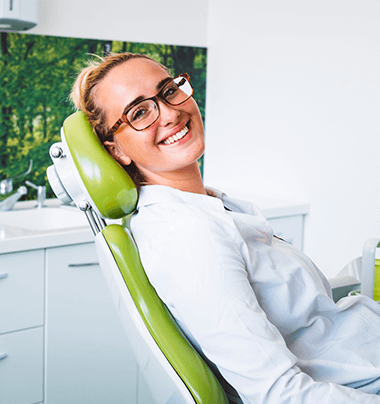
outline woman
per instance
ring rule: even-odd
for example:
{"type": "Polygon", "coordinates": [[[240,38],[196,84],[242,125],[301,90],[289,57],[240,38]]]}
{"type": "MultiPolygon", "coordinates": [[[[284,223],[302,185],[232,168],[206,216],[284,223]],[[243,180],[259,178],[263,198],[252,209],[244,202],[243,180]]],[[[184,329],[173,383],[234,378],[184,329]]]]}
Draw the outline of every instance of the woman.
{"type": "Polygon", "coordinates": [[[151,282],[187,336],[202,355],[215,364],[222,375],[237,391],[245,403],[380,403],[380,321],[380,309],[378,304],[362,296],[343,299],[337,304],[332,301],[329,283],[309,259],[290,245],[274,237],[268,222],[253,204],[235,200],[204,187],[197,162],[204,151],[204,132],[201,118],[187,76],[172,79],[167,69],[143,55],[112,55],[98,65],[87,67],[78,78],[72,94],[75,105],[84,112],[109,153],[129,172],[139,189],[139,200],[136,212],[131,221],[131,229],[138,246],[143,265],[151,282]]]}

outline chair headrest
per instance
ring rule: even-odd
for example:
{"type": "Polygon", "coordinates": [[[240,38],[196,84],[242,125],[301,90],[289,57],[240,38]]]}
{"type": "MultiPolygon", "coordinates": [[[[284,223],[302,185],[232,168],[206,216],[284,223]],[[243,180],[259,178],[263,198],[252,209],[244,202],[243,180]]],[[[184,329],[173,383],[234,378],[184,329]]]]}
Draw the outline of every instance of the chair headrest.
{"type": "Polygon", "coordinates": [[[67,157],[67,163],[71,164],[71,170],[79,175],[70,175],[76,177],[78,184],[74,186],[68,185],[72,178],[65,182],[67,175],[54,158],[53,148],[57,145],[52,146],[51,151],[56,171],[61,184],[77,205],[84,194],[86,199],[90,202],[93,208],[99,212],[102,217],[112,219],[120,219],[132,212],[135,208],[138,196],[135,185],[127,173],[108,153],[97,137],[83,112],[79,111],[66,118],[61,133],[63,150],[63,157],[67,157]],[[74,195],[80,187],[81,196],[74,195]]]}

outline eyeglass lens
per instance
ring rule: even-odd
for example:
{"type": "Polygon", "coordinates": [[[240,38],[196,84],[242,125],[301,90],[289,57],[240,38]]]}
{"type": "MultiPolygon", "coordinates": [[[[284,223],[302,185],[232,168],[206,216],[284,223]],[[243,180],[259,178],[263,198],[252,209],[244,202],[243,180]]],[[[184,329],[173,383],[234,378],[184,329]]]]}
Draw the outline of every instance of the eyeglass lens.
{"type": "MultiPolygon", "coordinates": [[[[135,129],[140,130],[144,129],[153,124],[159,118],[159,109],[157,103],[152,99],[148,99],[137,104],[129,110],[126,117],[128,121],[135,129]]],[[[193,90],[188,80],[184,77],[178,77],[167,83],[160,93],[159,98],[163,99],[167,104],[174,105],[178,105],[184,102],[191,97],[193,90]]]]}

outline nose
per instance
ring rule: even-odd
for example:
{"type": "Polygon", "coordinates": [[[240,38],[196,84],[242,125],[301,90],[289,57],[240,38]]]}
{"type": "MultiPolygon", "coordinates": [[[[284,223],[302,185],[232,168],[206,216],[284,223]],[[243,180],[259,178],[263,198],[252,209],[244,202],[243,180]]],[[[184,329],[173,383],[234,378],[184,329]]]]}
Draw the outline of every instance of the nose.
{"type": "Polygon", "coordinates": [[[160,126],[164,127],[171,126],[175,126],[177,123],[179,119],[180,113],[178,109],[176,107],[166,103],[162,100],[158,100],[160,112],[160,117],[159,122],[160,126]]]}

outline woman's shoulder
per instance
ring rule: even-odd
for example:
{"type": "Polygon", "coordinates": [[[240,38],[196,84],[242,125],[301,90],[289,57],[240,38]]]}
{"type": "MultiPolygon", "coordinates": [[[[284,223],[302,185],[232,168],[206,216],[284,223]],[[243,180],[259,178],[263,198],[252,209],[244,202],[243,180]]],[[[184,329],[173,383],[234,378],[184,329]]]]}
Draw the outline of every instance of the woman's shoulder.
{"type": "Polygon", "coordinates": [[[149,195],[145,193],[139,204],[138,209],[131,219],[130,228],[137,242],[148,244],[152,246],[164,245],[163,249],[172,244],[177,244],[179,240],[189,246],[200,248],[200,244],[211,243],[217,245],[234,239],[236,228],[233,221],[225,209],[221,200],[210,196],[186,193],[175,190],[156,189],[150,188],[149,195]]]}
{"type": "MultiPolygon", "coordinates": [[[[236,241],[240,236],[231,218],[220,200],[206,195],[180,195],[176,192],[170,191],[159,197],[162,189],[148,197],[144,194],[144,200],[140,205],[138,210],[131,220],[131,230],[139,250],[144,267],[150,275],[157,274],[161,275],[171,273],[170,276],[181,277],[190,268],[203,268],[206,264],[211,272],[218,267],[218,263],[225,256],[240,256],[239,245],[236,241]]],[[[199,274],[199,279],[204,275],[199,274]]]]}

